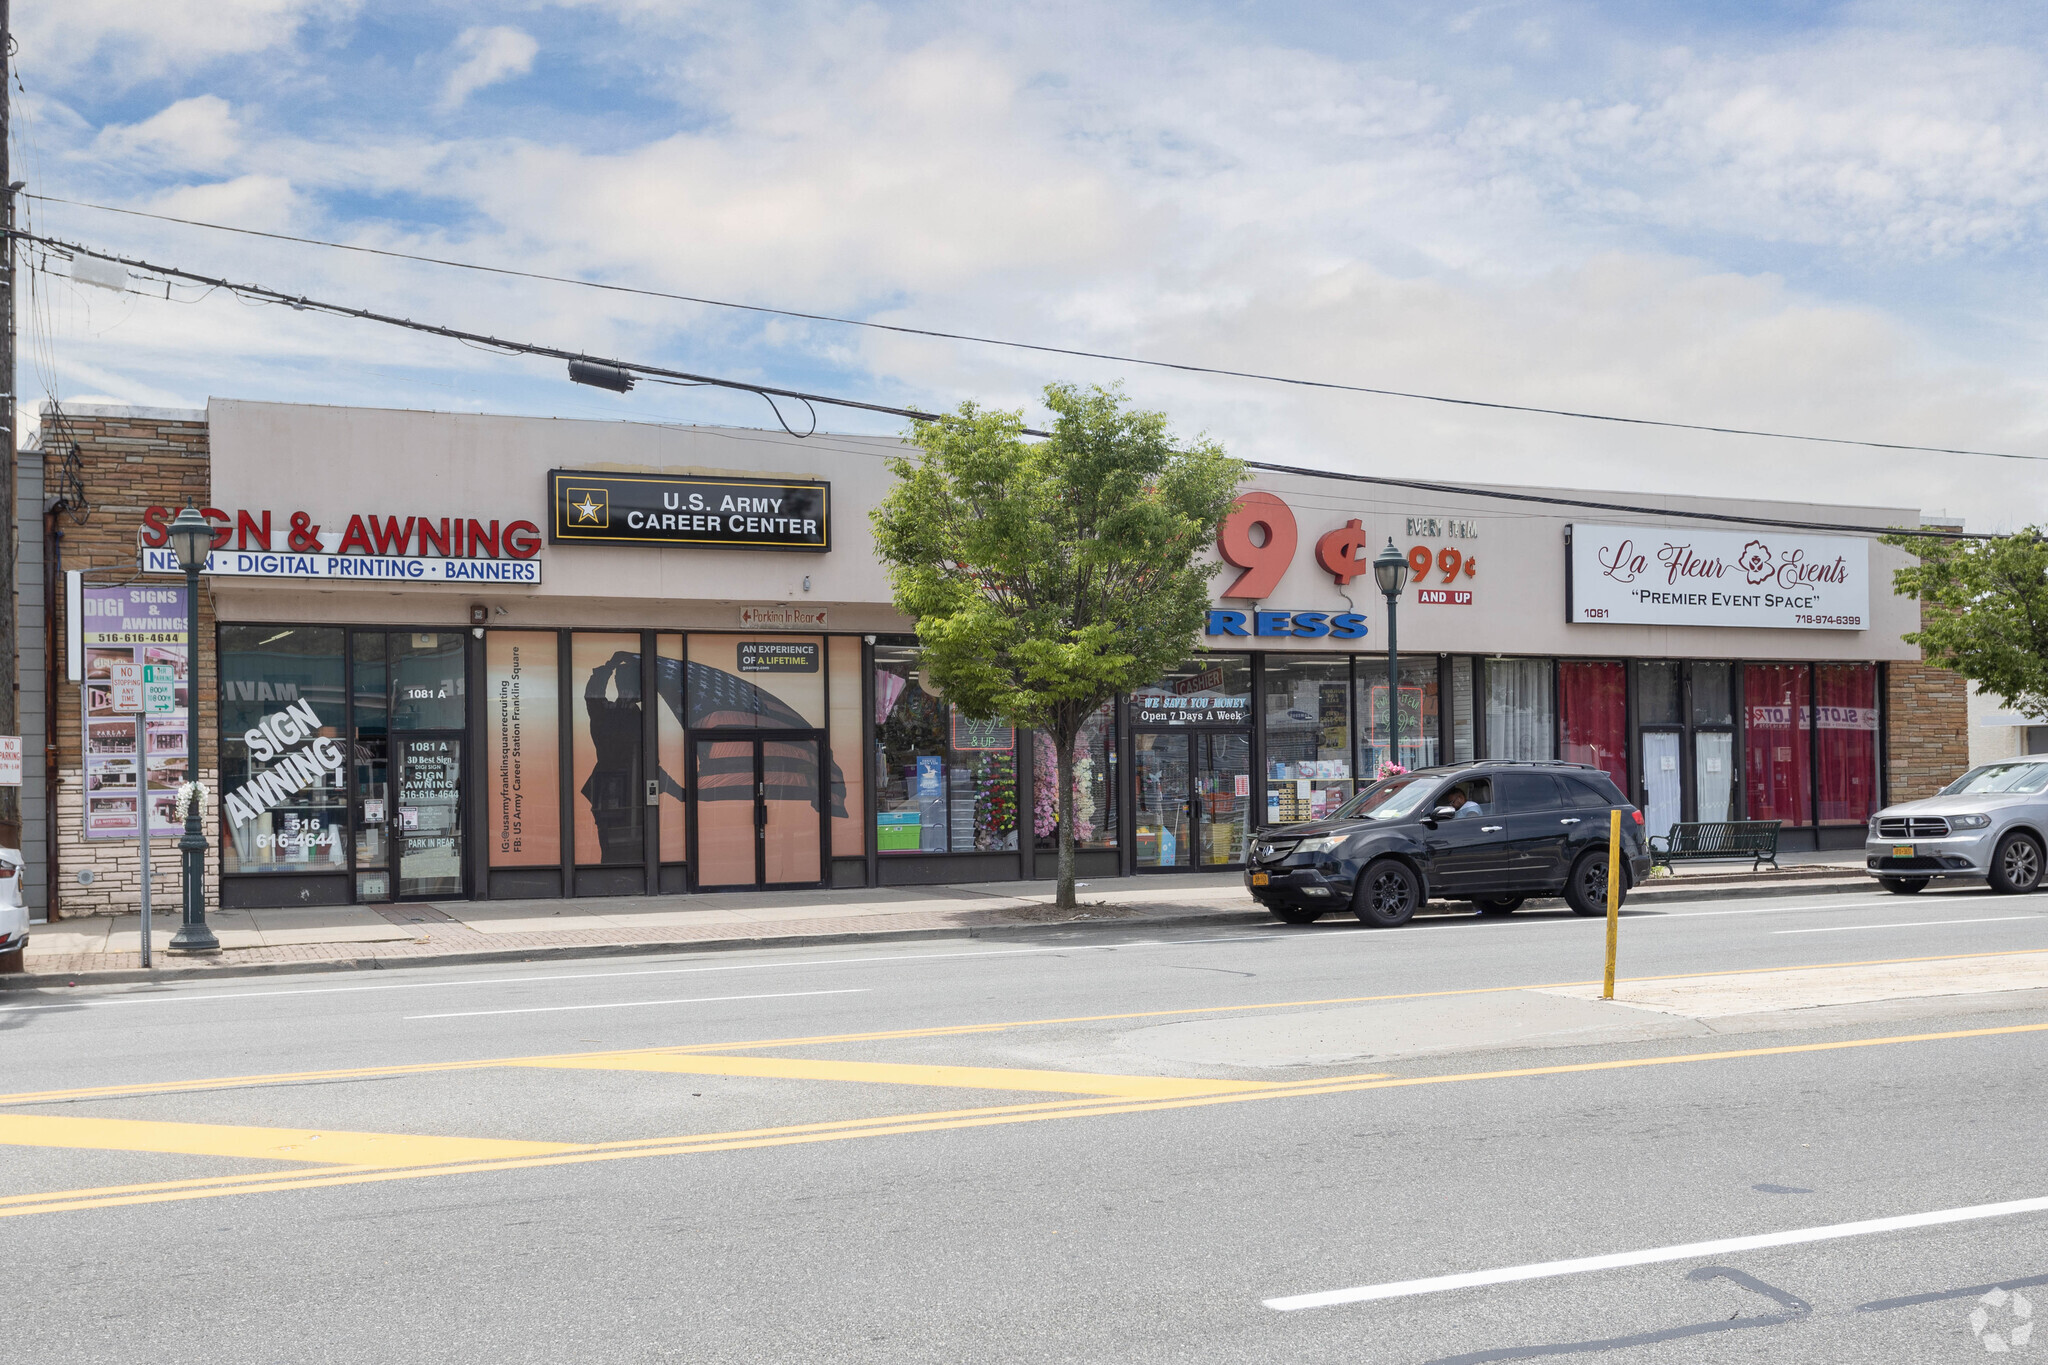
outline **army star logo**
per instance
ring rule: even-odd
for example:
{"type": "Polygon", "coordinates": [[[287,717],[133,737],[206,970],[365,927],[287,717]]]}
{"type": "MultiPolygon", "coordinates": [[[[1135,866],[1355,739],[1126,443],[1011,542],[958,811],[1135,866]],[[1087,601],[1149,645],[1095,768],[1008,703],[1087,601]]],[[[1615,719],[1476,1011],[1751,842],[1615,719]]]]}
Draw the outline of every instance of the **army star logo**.
{"type": "Polygon", "coordinates": [[[608,500],[604,490],[584,489],[564,490],[572,516],[572,525],[582,527],[608,528],[608,500]]]}

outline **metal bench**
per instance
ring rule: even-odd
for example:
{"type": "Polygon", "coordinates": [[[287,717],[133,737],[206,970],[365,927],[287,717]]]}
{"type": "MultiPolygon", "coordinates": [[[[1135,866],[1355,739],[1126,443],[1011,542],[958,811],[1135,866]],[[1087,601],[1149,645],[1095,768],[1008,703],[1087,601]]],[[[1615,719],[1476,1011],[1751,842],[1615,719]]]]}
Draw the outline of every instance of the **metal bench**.
{"type": "Polygon", "coordinates": [[[1744,820],[1740,821],[1675,822],[1667,835],[1651,835],[1648,841],[1653,865],[1661,864],[1669,868],[1676,861],[1753,858],[1753,872],[1767,862],[1775,869],[1777,844],[1782,820],[1744,820]]]}

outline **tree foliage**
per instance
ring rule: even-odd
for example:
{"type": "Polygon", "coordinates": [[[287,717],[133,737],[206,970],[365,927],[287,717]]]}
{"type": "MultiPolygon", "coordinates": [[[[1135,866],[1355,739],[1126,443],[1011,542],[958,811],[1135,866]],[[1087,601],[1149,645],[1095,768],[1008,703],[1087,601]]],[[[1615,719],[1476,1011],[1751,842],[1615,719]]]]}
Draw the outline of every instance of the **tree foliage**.
{"type": "Polygon", "coordinates": [[[890,574],[896,608],[916,621],[926,675],[951,703],[976,720],[998,718],[1047,732],[1054,743],[1060,782],[1060,905],[1072,905],[1072,764],[1075,739],[1091,715],[1117,694],[1152,683],[1190,654],[1198,640],[1216,566],[1204,557],[1243,477],[1243,466],[1210,441],[1176,444],[1161,413],[1132,409],[1118,390],[1050,385],[1044,397],[1055,418],[1048,440],[1025,439],[1022,414],[964,404],[954,413],[914,429],[918,455],[891,461],[896,482],[872,515],[877,549],[890,574]]]}
{"type": "Polygon", "coordinates": [[[1894,592],[1921,599],[1922,627],[1903,639],[1919,646],[1928,662],[1954,670],[2027,715],[2048,714],[2048,538],[2040,528],[2028,528],[2014,535],[1980,541],[1958,541],[1906,534],[1885,536],[1884,542],[1909,550],[1920,562],[1894,572],[1894,592]]]}

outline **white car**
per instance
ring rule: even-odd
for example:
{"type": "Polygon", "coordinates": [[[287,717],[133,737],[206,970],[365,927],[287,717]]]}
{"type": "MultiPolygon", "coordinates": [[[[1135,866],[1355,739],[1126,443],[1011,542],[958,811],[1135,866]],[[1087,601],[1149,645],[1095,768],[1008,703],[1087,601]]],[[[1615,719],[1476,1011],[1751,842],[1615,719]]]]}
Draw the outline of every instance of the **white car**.
{"type": "Polygon", "coordinates": [[[2039,889],[2048,866],[2048,754],[1990,762],[1970,770],[1933,797],[1884,808],[1870,819],[1866,848],[1868,868],[1886,890],[1901,894],[1918,893],[1934,878],[1980,878],[2000,893],[2026,893],[2039,889]]]}
{"type": "Polygon", "coordinates": [[[0,848],[0,954],[13,953],[25,947],[29,937],[30,915],[23,897],[22,887],[25,862],[21,853],[16,849],[0,848]]]}

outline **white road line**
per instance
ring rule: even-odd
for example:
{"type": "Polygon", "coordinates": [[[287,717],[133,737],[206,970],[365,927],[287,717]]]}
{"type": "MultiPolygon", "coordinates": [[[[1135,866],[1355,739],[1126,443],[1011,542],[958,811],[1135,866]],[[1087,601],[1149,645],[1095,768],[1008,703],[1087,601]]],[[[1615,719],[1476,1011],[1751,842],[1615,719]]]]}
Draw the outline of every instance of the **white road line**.
{"type": "MultiPolygon", "coordinates": [[[[1200,946],[1213,943],[1279,941],[1270,935],[1235,935],[1183,940],[1138,940],[1104,944],[1080,944],[1030,949],[864,956],[786,961],[750,962],[612,972],[557,973],[444,981],[398,982],[356,986],[190,994],[171,989],[162,994],[113,997],[78,996],[53,1004],[0,1006],[0,1014],[150,1004],[220,1001],[469,986],[498,986],[561,981],[622,979],[646,976],[884,963],[897,963],[1071,953],[1172,946],[1200,946]]],[[[390,971],[405,966],[401,959],[390,971]]]]}
{"type": "Polygon", "coordinates": [[[428,1014],[402,1017],[407,1021],[517,1014],[709,1003],[865,993],[868,987],[831,990],[754,994],[648,1001],[599,1003],[428,1014]]]}
{"type": "Polygon", "coordinates": [[[1776,934],[1806,934],[1820,932],[1841,932],[1871,929],[1883,929],[1909,927],[1926,927],[1995,922],[2006,922],[2022,920],[2042,920],[2041,915],[2016,915],[1935,921],[1905,922],[1783,930],[1772,931],[1776,934]]]}
{"type": "Polygon", "coordinates": [[[1286,1311],[1421,1295],[1460,1289],[1674,1261],[1720,1257],[1735,1253],[2048,1211],[2048,1198],[2026,1199],[1605,1255],[1524,1265],[1269,1299],[1262,1303],[1271,1310],[1286,1311]]]}

